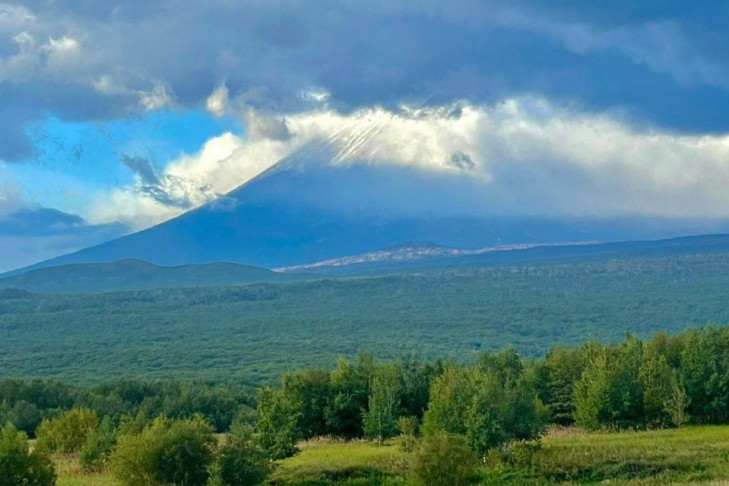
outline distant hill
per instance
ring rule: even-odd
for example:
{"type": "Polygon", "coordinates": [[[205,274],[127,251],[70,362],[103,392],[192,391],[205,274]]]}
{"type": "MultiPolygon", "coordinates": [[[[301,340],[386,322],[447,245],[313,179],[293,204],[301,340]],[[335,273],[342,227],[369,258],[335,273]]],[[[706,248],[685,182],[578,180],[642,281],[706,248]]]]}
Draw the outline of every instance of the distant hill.
{"type": "Polygon", "coordinates": [[[278,383],[283,373],[294,369],[329,366],[339,356],[352,356],[359,351],[372,351],[378,358],[389,359],[405,356],[475,361],[482,351],[513,347],[525,357],[541,356],[553,345],[575,346],[589,339],[618,343],[630,332],[641,338],[662,330],[670,333],[711,323],[729,324],[729,306],[725,305],[729,287],[729,252],[711,254],[622,259],[608,258],[499,265],[469,265],[424,269],[406,273],[286,283],[69,295],[19,294],[0,301],[0,377],[43,377],[78,383],[95,383],[124,379],[201,379],[278,383]]]}
{"type": "Polygon", "coordinates": [[[0,278],[0,290],[6,287],[6,299],[19,294],[7,291],[17,289],[39,293],[64,294],[177,288],[209,287],[261,283],[277,283],[329,277],[342,277],[381,273],[412,273],[439,267],[464,267],[484,265],[509,265],[582,261],[600,261],[666,257],[687,255],[729,254],[729,235],[702,235],[661,240],[608,243],[536,244],[506,245],[469,250],[447,247],[427,242],[409,242],[381,250],[305,265],[279,268],[274,271],[263,268],[232,263],[221,263],[175,266],[160,266],[139,260],[129,259],[108,263],[69,264],[37,269],[0,278]]]}
{"type": "Polygon", "coordinates": [[[19,295],[17,289],[33,292],[54,294],[93,293],[129,290],[141,290],[169,288],[223,286],[257,283],[271,283],[305,279],[307,276],[281,274],[264,268],[228,263],[220,263],[164,267],[133,259],[128,259],[109,263],[70,264],[32,270],[26,273],[0,279],[0,289],[6,289],[0,292],[0,297],[19,295]]]}

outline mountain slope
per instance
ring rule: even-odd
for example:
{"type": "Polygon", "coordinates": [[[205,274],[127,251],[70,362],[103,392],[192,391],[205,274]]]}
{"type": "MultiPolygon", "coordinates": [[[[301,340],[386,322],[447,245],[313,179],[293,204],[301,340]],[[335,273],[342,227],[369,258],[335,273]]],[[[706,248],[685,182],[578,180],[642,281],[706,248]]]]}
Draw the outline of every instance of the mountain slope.
{"type": "Polygon", "coordinates": [[[659,240],[604,243],[585,242],[571,243],[505,245],[468,250],[444,247],[430,243],[412,242],[395,247],[357,255],[290,267],[279,268],[278,271],[289,273],[315,273],[319,275],[341,276],[361,274],[371,272],[402,272],[431,267],[461,266],[491,264],[515,264],[540,261],[545,262],[591,260],[601,261],[622,259],[670,257],[684,255],[705,255],[721,253],[729,254],[729,235],[700,235],[659,240]]]}
{"type": "Polygon", "coordinates": [[[162,267],[138,260],[129,259],[110,263],[90,264],[71,264],[33,270],[23,274],[0,279],[0,288],[17,289],[40,293],[64,294],[77,293],[91,293],[130,290],[139,290],[165,288],[200,287],[280,282],[302,280],[301,276],[287,275],[256,267],[224,263],[162,267]]]}
{"type": "Polygon", "coordinates": [[[427,241],[454,248],[471,249],[502,245],[548,243],[571,241],[612,241],[667,238],[680,235],[729,232],[729,221],[687,221],[638,218],[534,217],[517,214],[508,206],[498,205],[496,192],[484,177],[466,164],[445,163],[441,166],[425,168],[416,164],[393,161],[368,144],[373,131],[361,127],[352,129],[352,133],[303,147],[252,180],[214,201],[152,228],[29,267],[37,268],[70,263],[107,262],[131,258],[162,265],[198,264],[224,261],[272,268],[294,266],[365,253],[411,241],[427,241]]]}

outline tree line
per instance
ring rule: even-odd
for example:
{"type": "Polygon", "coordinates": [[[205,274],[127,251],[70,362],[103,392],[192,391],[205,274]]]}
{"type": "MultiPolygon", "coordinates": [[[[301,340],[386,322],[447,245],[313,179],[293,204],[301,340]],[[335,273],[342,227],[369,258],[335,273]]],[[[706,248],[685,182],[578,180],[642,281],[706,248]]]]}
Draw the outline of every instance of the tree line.
{"type": "Polygon", "coordinates": [[[537,438],[547,425],[576,426],[589,430],[604,429],[639,429],[677,427],[687,424],[710,424],[729,423],[729,327],[708,327],[704,329],[691,329],[673,337],[661,332],[644,341],[629,334],[622,343],[613,345],[589,341],[576,348],[553,347],[542,360],[522,360],[512,348],[496,353],[484,352],[476,364],[461,365],[439,361],[423,362],[415,358],[402,358],[394,362],[376,363],[371,354],[360,354],[353,363],[341,359],[334,370],[307,370],[285,374],[280,387],[262,389],[258,396],[258,431],[274,457],[283,457],[293,452],[296,441],[322,435],[383,440],[408,430],[419,430],[425,435],[445,432],[465,437],[474,451],[481,453],[513,440],[537,438]]]}
{"type": "MultiPolygon", "coordinates": [[[[274,461],[296,454],[299,441],[324,435],[347,439],[366,438],[380,443],[399,435],[402,447],[429,453],[442,459],[446,445],[483,459],[493,451],[538,438],[550,424],[595,429],[637,429],[679,427],[688,424],[729,423],[729,327],[688,330],[673,337],[661,332],[644,341],[629,334],[621,344],[606,344],[591,340],[575,348],[553,347],[543,359],[523,360],[513,349],[483,353],[477,362],[468,365],[406,357],[390,362],[377,361],[370,353],[361,353],[353,360],[339,359],[334,369],[310,369],[285,374],[279,387],[262,387],[253,398],[249,389],[207,384],[121,382],[85,390],[50,382],[6,380],[0,383],[0,418],[5,423],[0,456],[7,450],[17,451],[39,471],[47,471],[44,452],[80,453],[84,468],[110,468],[124,484],[178,484],[203,485],[213,481],[218,485],[253,484],[264,479],[274,461]],[[31,452],[22,446],[23,436],[37,436],[36,448],[31,452]],[[224,441],[213,440],[215,432],[228,432],[224,441]]],[[[421,470],[430,470],[426,460],[421,470]]]]}
{"type": "Polygon", "coordinates": [[[248,386],[207,382],[145,382],[132,380],[112,382],[89,388],[76,387],[57,382],[37,379],[29,380],[5,379],[0,381],[0,425],[12,423],[15,428],[34,438],[38,427],[44,419],[51,419],[73,408],[84,408],[93,410],[102,419],[108,417],[116,424],[125,416],[141,415],[150,419],[162,415],[172,418],[184,418],[197,414],[202,415],[217,433],[228,431],[236,417],[247,417],[255,415],[255,390],[248,386]]]}

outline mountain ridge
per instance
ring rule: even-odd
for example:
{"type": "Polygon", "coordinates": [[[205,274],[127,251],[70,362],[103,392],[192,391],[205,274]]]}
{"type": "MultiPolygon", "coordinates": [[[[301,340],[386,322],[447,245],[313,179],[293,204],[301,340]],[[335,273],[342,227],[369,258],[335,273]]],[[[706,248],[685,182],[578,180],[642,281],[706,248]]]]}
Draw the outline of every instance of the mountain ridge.
{"type": "Polygon", "coordinates": [[[258,283],[278,283],[305,280],[313,277],[304,275],[286,275],[263,268],[226,262],[220,262],[195,265],[161,266],[137,259],[125,259],[107,263],[80,263],[54,266],[31,270],[26,273],[0,278],[0,288],[23,290],[38,293],[94,293],[133,290],[147,290],[163,288],[179,288],[239,285],[258,283]]]}
{"type": "Polygon", "coordinates": [[[602,243],[591,242],[506,245],[469,250],[449,247],[431,242],[408,242],[368,253],[292,267],[269,269],[227,262],[162,266],[136,259],[126,259],[108,263],[85,263],[61,265],[32,270],[22,274],[0,278],[0,289],[21,290],[42,293],[93,293],[113,291],[223,286],[265,283],[281,283],[305,280],[348,277],[377,273],[414,273],[436,268],[493,265],[521,265],[539,262],[548,263],[587,260],[599,261],[701,254],[729,253],[729,234],[710,234],[657,240],[602,243]]]}
{"type": "Polygon", "coordinates": [[[563,215],[538,217],[514,213],[514,207],[497,205],[498,194],[491,195],[491,186],[467,164],[435,164],[425,167],[408,160],[393,162],[388,154],[379,154],[372,139],[387,121],[379,120],[373,129],[369,121],[335,130],[329,138],[305,145],[245,183],[212,201],[169,220],[111,241],[6,273],[8,277],[38,268],[75,263],[101,263],[133,258],[164,266],[213,263],[221,261],[267,268],[287,268],[374,252],[410,241],[436,241],[442,246],[470,250],[507,245],[528,245],[583,241],[602,241],[653,240],[683,235],[729,232],[729,220],[685,220],[625,216],[608,218],[563,215]]]}

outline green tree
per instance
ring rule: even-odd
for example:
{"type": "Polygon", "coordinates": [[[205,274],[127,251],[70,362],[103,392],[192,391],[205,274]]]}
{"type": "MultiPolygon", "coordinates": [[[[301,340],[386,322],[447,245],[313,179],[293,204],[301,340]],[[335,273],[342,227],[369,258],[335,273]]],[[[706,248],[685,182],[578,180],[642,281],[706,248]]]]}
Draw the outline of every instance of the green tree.
{"type": "Polygon", "coordinates": [[[508,348],[497,353],[484,352],[479,359],[479,367],[485,372],[494,376],[503,384],[517,381],[521,376],[524,368],[520,358],[513,348],[508,348]]]}
{"type": "Polygon", "coordinates": [[[281,389],[273,389],[268,386],[259,391],[258,398],[258,419],[256,427],[260,443],[271,459],[282,459],[297,453],[296,444],[301,437],[298,425],[301,413],[296,402],[292,402],[281,389]]]}
{"type": "Polygon", "coordinates": [[[90,435],[94,433],[99,424],[99,420],[96,411],[84,408],[74,408],[51,420],[45,418],[41,423],[36,433],[38,440],[38,447],[54,452],[70,453],[80,451],[90,435]]]}
{"type": "Polygon", "coordinates": [[[643,389],[640,378],[643,353],[642,343],[630,335],[619,348],[600,347],[596,344],[591,344],[584,350],[585,362],[582,376],[575,386],[575,416],[577,424],[589,430],[594,430],[604,426],[614,428],[638,427],[644,424],[645,420],[643,408],[643,389]]]}
{"type": "Polygon", "coordinates": [[[107,465],[109,457],[116,443],[117,436],[115,427],[109,417],[105,417],[100,424],[98,428],[89,435],[86,442],[81,450],[80,463],[83,469],[87,471],[97,471],[102,469],[107,465]]]}
{"type": "Polygon", "coordinates": [[[394,436],[397,432],[397,419],[399,415],[398,404],[398,394],[400,390],[400,378],[397,368],[393,365],[380,365],[375,370],[371,386],[368,408],[363,417],[364,433],[367,438],[374,439],[381,443],[386,439],[394,436]]]}
{"type": "Polygon", "coordinates": [[[56,477],[53,465],[46,452],[38,449],[31,451],[25,433],[19,431],[9,422],[0,432],[0,483],[4,486],[51,486],[55,484],[56,477]]]}
{"type": "Polygon", "coordinates": [[[673,373],[660,349],[656,344],[664,344],[660,341],[651,341],[646,344],[642,362],[639,371],[639,381],[643,391],[643,411],[645,424],[650,427],[665,427],[671,420],[666,406],[672,394],[673,373]]]}
{"type": "Polygon", "coordinates": [[[211,427],[199,416],[184,420],[176,420],[160,417],[137,434],[121,434],[110,459],[112,472],[125,486],[151,486],[160,485],[203,486],[207,483],[209,476],[208,469],[213,459],[213,449],[215,442],[211,427]]]}
{"type": "Polygon", "coordinates": [[[503,381],[501,375],[483,371],[480,367],[465,368],[448,367],[441,376],[435,379],[431,388],[429,407],[424,417],[423,430],[425,436],[436,435],[443,432],[465,436],[471,448],[482,455],[490,448],[497,447],[511,440],[518,439],[530,440],[536,438],[542,433],[548,417],[548,412],[538,399],[536,393],[522,377],[517,377],[503,381]]]}
{"type": "Polygon", "coordinates": [[[357,361],[353,364],[343,359],[338,360],[337,367],[331,374],[332,399],[325,411],[327,430],[331,435],[347,438],[354,438],[363,436],[362,410],[366,410],[370,391],[370,387],[375,367],[373,356],[368,353],[360,353],[357,357],[357,361]]]}
{"type": "Polygon", "coordinates": [[[688,409],[690,404],[690,400],[683,385],[674,379],[673,383],[671,385],[670,394],[667,398],[665,404],[665,410],[673,425],[677,427],[681,427],[689,421],[690,417],[688,413],[688,409]]]}
{"type": "Polygon", "coordinates": [[[286,400],[295,404],[300,413],[297,426],[301,437],[305,439],[328,434],[325,411],[331,400],[330,373],[324,370],[308,370],[284,375],[282,382],[282,392],[286,400]]]}
{"type": "Polygon", "coordinates": [[[575,404],[574,399],[574,388],[582,373],[582,360],[579,349],[567,349],[558,347],[550,349],[543,363],[546,376],[542,375],[542,383],[537,383],[543,390],[541,397],[544,403],[548,404],[552,422],[565,426],[574,423],[575,404]]]}

